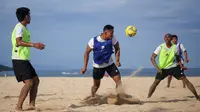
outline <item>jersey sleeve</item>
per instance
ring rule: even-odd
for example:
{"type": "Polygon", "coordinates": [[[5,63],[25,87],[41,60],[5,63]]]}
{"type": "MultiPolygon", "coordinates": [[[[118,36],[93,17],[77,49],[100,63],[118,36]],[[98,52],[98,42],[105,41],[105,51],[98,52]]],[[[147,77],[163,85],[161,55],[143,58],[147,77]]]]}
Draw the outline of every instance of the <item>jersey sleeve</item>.
{"type": "Polygon", "coordinates": [[[88,45],[92,50],[94,47],[94,38],[91,38],[88,43],[88,45]]]}
{"type": "Polygon", "coordinates": [[[183,44],[180,44],[180,48],[182,52],[186,51],[186,50],[183,44]]]}
{"type": "Polygon", "coordinates": [[[16,29],[16,38],[22,37],[24,30],[23,32],[23,27],[22,26],[18,26],[16,29]]]}
{"type": "Polygon", "coordinates": [[[179,55],[179,49],[176,45],[175,51],[174,51],[176,55],[179,55]]]}
{"type": "Polygon", "coordinates": [[[155,49],[154,53],[157,55],[160,53],[161,49],[161,45],[159,46],[155,49]]]}
{"type": "Polygon", "coordinates": [[[118,42],[115,36],[113,36],[112,41],[113,46],[114,45],[118,42]]]}

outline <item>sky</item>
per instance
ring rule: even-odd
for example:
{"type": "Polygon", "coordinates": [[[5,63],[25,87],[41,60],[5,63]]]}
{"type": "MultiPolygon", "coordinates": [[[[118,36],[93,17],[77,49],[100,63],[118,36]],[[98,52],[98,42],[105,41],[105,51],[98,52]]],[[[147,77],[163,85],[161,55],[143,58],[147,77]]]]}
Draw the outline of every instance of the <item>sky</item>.
{"type": "MultiPolygon", "coordinates": [[[[186,65],[189,67],[200,67],[200,64],[198,59],[200,54],[199,50],[200,46],[199,44],[200,40],[200,13],[199,0],[123,0],[49,0],[34,0],[30,1],[24,0],[1,0],[0,9],[0,30],[1,34],[0,47],[0,64],[12,66],[11,59],[12,46],[11,43],[11,34],[14,27],[18,22],[15,15],[15,12],[18,7],[28,7],[31,11],[31,23],[27,26],[31,33],[31,42],[43,42],[46,46],[45,50],[41,51],[33,48],[31,48],[31,62],[36,69],[81,69],[83,66],[83,57],[88,41],[101,33],[103,28],[107,24],[112,24],[115,28],[115,35],[120,44],[121,52],[120,61],[122,65],[121,68],[137,68],[141,66],[144,68],[154,68],[150,61],[150,58],[157,46],[164,42],[163,38],[166,33],[170,33],[178,35],[179,39],[179,42],[183,43],[188,53],[190,62],[186,65]],[[137,29],[137,33],[135,37],[129,38],[125,36],[125,28],[129,25],[134,25],[137,29]]],[[[88,68],[92,68],[92,54],[91,52],[88,68]]]]}

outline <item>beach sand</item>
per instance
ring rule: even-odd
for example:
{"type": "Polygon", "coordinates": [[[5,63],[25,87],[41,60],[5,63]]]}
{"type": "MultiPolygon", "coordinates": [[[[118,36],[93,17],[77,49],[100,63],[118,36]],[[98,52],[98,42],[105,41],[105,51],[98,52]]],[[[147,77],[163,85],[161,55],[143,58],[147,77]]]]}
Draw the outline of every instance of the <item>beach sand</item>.
{"type": "MultiPolygon", "coordinates": [[[[107,104],[107,95],[115,92],[115,84],[113,80],[108,77],[103,77],[101,85],[97,93],[96,100],[93,102],[86,102],[90,95],[90,89],[93,83],[92,77],[87,77],[82,78],[78,77],[73,78],[71,77],[40,77],[40,82],[38,94],[36,102],[37,111],[42,112],[200,112],[200,101],[196,100],[191,92],[186,88],[182,88],[182,82],[177,80],[173,78],[170,88],[166,88],[167,79],[163,80],[158,86],[155,92],[150,99],[146,98],[147,96],[150,85],[154,82],[154,77],[122,77],[124,88],[126,93],[130,95],[134,98],[138,98],[141,102],[141,104],[120,104],[122,105],[107,104]]],[[[0,77],[0,112],[14,112],[14,109],[17,102],[19,93],[23,83],[17,83],[15,77],[0,77]]],[[[198,93],[200,93],[200,77],[189,77],[189,79],[194,85],[198,93]]],[[[24,109],[26,109],[28,105],[29,97],[26,98],[24,105],[24,109]]],[[[29,112],[36,112],[34,111],[26,111],[29,112]]]]}

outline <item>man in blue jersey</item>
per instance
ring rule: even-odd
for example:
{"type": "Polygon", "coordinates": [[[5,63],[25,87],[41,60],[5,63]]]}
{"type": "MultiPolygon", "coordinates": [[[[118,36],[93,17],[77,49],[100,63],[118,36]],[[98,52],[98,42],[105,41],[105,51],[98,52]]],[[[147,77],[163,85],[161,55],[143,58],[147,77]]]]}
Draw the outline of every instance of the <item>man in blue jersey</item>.
{"type": "Polygon", "coordinates": [[[103,77],[106,71],[109,75],[115,81],[116,85],[116,87],[121,87],[121,78],[120,73],[117,67],[121,66],[120,61],[120,51],[119,42],[118,42],[113,34],[114,32],[114,27],[111,25],[105,25],[103,29],[103,33],[101,35],[91,38],[89,42],[88,43],[86,50],[84,54],[84,66],[81,71],[81,74],[83,74],[86,72],[88,63],[89,57],[90,52],[93,51],[93,81],[94,83],[91,89],[92,98],[93,97],[94,97],[96,92],[98,89],[100,85],[101,80],[103,77]],[[115,48],[116,66],[115,63],[113,61],[112,57],[111,57],[114,52],[113,51],[113,47],[115,48]]]}
{"type": "MultiPolygon", "coordinates": [[[[189,61],[187,52],[183,44],[182,43],[178,43],[178,39],[177,35],[172,35],[172,43],[176,45],[177,45],[177,47],[181,61],[181,62],[184,66],[184,63],[188,63],[189,61]],[[184,53],[184,57],[183,56],[184,53]],[[185,59],[183,58],[185,57],[185,59]]],[[[168,81],[167,86],[169,89],[170,85],[172,79],[172,75],[169,74],[168,77],[168,81]]],[[[183,88],[186,88],[186,86],[184,82],[183,84],[183,88]]]]}

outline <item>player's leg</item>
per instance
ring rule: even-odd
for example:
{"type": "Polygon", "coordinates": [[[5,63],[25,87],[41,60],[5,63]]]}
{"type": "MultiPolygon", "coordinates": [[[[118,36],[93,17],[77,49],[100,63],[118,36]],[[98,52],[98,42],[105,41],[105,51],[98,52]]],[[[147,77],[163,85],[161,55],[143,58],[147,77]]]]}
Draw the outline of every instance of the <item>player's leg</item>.
{"type": "Polygon", "coordinates": [[[182,79],[183,88],[186,88],[186,85],[182,79]]]}
{"type": "Polygon", "coordinates": [[[39,79],[37,74],[35,70],[31,64],[30,62],[29,64],[31,68],[32,79],[33,81],[33,85],[30,91],[30,99],[29,104],[30,108],[29,106],[30,109],[35,109],[35,102],[37,95],[38,87],[39,83],[39,79]]]}
{"type": "Polygon", "coordinates": [[[13,69],[17,80],[19,82],[23,81],[24,83],[24,85],[21,90],[20,93],[19,97],[18,102],[15,109],[17,111],[22,110],[22,108],[24,101],[26,98],[31,89],[33,84],[32,75],[30,72],[31,71],[29,63],[29,61],[21,60],[12,60],[13,65],[13,69]]]}
{"type": "Polygon", "coordinates": [[[27,79],[29,80],[24,80],[24,85],[21,90],[18,101],[17,105],[15,109],[17,110],[21,110],[23,105],[24,101],[26,98],[33,84],[33,83],[32,79],[27,79]]]}
{"type": "Polygon", "coordinates": [[[116,89],[117,93],[123,93],[121,92],[125,93],[124,92],[122,88],[122,85],[120,73],[118,69],[114,63],[113,64],[105,68],[106,71],[114,81],[116,84],[116,89]]]}
{"type": "Polygon", "coordinates": [[[194,94],[197,100],[200,100],[200,98],[196,91],[196,90],[191,82],[185,77],[181,77],[180,80],[182,80],[185,85],[186,83],[187,88],[194,94]]]}
{"type": "Polygon", "coordinates": [[[147,98],[150,98],[156,89],[156,88],[161,81],[161,80],[165,79],[168,75],[169,74],[169,70],[163,70],[163,73],[162,74],[158,73],[157,74],[154,81],[149,90],[149,92],[147,98]]]}
{"type": "Polygon", "coordinates": [[[186,77],[184,74],[185,73],[181,70],[180,66],[176,66],[178,67],[173,68],[173,74],[176,79],[181,80],[182,80],[185,85],[186,83],[187,88],[194,94],[197,100],[200,100],[200,99],[196,91],[196,90],[193,85],[186,77]]]}
{"type": "Polygon", "coordinates": [[[105,71],[105,69],[103,68],[95,68],[94,66],[93,71],[93,86],[91,88],[91,93],[93,98],[95,95],[95,94],[100,86],[101,80],[103,78],[105,71]]]}
{"type": "Polygon", "coordinates": [[[171,81],[172,79],[172,75],[168,75],[168,77],[167,86],[165,86],[169,88],[170,86],[171,81]]]}

